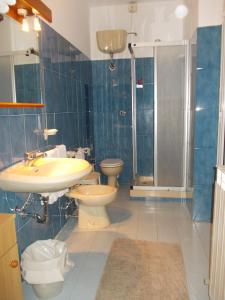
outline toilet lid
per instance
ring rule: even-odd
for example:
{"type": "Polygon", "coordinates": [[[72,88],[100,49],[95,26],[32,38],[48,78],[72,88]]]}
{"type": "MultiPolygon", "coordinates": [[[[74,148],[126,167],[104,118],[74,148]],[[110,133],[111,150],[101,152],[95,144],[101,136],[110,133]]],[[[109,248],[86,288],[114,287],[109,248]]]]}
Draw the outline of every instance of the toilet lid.
{"type": "Polygon", "coordinates": [[[120,159],[107,159],[103,160],[100,164],[100,166],[107,167],[111,167],[122,166],[124,164],[122,160],[120,159]]]}

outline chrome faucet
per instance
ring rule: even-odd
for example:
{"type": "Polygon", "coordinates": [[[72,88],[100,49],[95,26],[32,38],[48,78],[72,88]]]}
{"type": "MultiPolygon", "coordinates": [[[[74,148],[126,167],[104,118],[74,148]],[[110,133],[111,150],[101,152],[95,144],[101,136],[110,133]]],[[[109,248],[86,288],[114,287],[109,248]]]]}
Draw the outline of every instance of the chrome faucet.
{"type": "Polygon", "coordinates": [[[26,152],[24,155],[24,160],[26,165],[32,167],[38,159],[42,158],[46,156],[46,153],[44,152],[36,151],[32,151],[30,152],[26,152]]]}

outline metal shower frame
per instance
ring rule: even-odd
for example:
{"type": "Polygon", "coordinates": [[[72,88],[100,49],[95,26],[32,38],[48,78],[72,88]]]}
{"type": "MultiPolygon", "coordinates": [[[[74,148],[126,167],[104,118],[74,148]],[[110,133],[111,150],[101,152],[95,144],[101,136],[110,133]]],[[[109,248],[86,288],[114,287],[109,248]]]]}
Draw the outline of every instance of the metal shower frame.
{"type": "MultiPolygon", "coordinates": [[[[191,60],[190,45],[189,41],[185,40],[183,41],[161,42],[150,42],[130,43],[128,46],[131,56],[131,76],[132,108],[132,147],[133,153],[132,157],[133,161],[133,181],[134,183],[137,173],[137,137],[136,100],[136,72],[135,68],[136,64],[136,60],[134,50],[136,48],[152,47],[154,54],[154,78],[157,78],[157,47],[170,46],[185,46],[185,92],[184,94],[185,100],[184,131],[183,160],[184,165],[183,170],[183,187],[162,187],[157,185],[157,168],[155,168],[157,164],[157,144],[155,141],[154,144],[154,186],[147,186],[133,185],[133,189],[146,190],[157,190],[186,191],[188,187],[188,171],[189,151],[192,149],[189,149],[190,131],[190,93],[191,71],[191,60]]],[[[154,107],[157,111],[157,81],[154,84],[154,107]]],[[[154,140],[157,141],[157,114],[154,114],[154,140]]]]}

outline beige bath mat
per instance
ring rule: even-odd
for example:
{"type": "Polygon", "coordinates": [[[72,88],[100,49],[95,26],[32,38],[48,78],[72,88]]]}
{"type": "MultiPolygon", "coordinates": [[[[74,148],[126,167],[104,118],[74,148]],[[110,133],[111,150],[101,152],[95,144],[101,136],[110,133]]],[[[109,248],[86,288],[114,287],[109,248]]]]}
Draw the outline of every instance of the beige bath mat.
{"type": "Polygon", "coordinates": [[[117,239],[113,243],[97,293],[96,300],[189,300],[186,282],[183,260],[181,250],[179,246],[175,244],[155,242],[138,241],[127,239],[117,239]]]}

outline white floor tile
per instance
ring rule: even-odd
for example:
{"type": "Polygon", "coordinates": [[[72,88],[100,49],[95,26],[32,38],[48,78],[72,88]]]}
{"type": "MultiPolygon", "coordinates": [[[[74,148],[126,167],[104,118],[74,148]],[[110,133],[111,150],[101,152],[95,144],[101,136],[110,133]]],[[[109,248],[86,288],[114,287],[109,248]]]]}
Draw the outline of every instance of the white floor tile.
{"type": "MultiPolygon", "coordinates": [[[[204,284],[204,279],[208,277],[210,230],[211,226],[207,223],[193,223],[185,205],[175,202],[154,202],[149,199],[145,201],[137,201],[129,199],[129,188],[121,186],[116,199],[107,209],[111,222],[111,226],[100,231],[91,231],[79,230],[76,220],[70,220],[61,231],[57,238],[66,241],[70,255],[75,264],[75,268],[65,276],[65,282],[63,292],[54,300],[94,300],[95,296],[107,259],[112,243],[116,238],[125,237],[142,240],[157,241],[162,241],[178,243],[182,249],[190,298],[190,300],[208,300],[208,288],[204,284]]],[[[31,288],[28,284],[24,284],[25,300],[36,300],[31,288]]]]}
{"type": "Polygon", "coordinates": [[[208,291],[208,285],[207,287],[204,283],[204,279],[201,274],[192,274],[189,276],[187,276],[188,287],[189,291],[190,300],[209,300],[208,291]]]}
{"type": "Polygon", "coordinates": [[[137,235],[137,239],[139,240],[156,241],[158,237],[157,236],[157,231],[156,216],[154,212],[150,212],[143,214],[145,213],[140,214],[139,219],[138,230],[137,235]]]}
{"type": "Polygon", "coordinates": [[[78,230],[76,231],[71,233],[70,237],[66,240],[66,241],[68,248],[69,253],[80,252],[88,252],[92,242],[95,236],[95,231],[86,231],[78,230]]]}
{"type": "Polygon", "coordinates": [[[199,235],[199,237],[202,243],[204,251],[207,257],[208,260],[210,256],[211,234],[212,230],[212,225],[208,223],[202,222],[198,222],[200,223],[195,223],[195,227],[197,228],[197,231],[199,235]]]}
{"type": "Polygon", "coordinates": [[[98,286],[100,282],[102,271],[103,273],[104,265],[102,264],[99,265],[96,263],[95,267],[88,267],[86,264],[86,267],[81,270],[81,273],[79,277],[75,286],[72,291],[72,296],[69,298],[62,298],[60,299],[77,300],[95,300],[95,298],[98,286]]]}
{"type": "Polygon", "coordinates": [[[115,239],[119,238],[123,238],[125,236],[119,232],[115,231],[111,231],[107,230],[109,231],[100,231],[96,233],[95,238],[92,243],[90,248],[89,253],[93,253],[91,252],[98,253],[104,253],[108,254],[110,250],[112,244],[115,239]]]}

